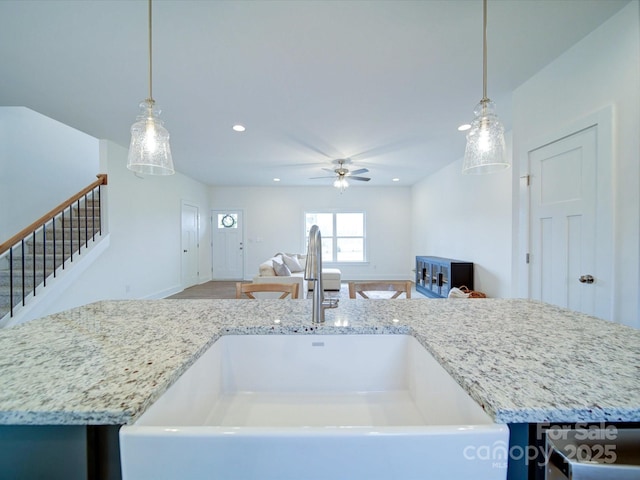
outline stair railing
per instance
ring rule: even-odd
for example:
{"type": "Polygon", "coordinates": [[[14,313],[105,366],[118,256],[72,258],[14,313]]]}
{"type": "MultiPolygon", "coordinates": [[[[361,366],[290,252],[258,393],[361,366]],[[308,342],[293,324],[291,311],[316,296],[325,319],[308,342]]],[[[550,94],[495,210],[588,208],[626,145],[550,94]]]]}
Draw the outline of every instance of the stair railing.
{"type": "Polygon", "coordinates": [[[98,179],[47,213],[0,245],[0,259],[8,252],[9,278],[9,314],[13,318],[15,308],[19,302],[24,306],[31,289],[35,297],[37,287],[41,285],[45,288],[49,274],[55,277],[58,269],[65,268],[67,261],[72,262],[74,254],[80,255],[83,245],[88,249],[90,239],[93,243],[97,236],[102,235],[101,194],[101,187],[107,184],[107,174],[97,174],[98,179]],[[27,245],[32,251],[32,286],[27,287],[26,276],[27,266],[26,255],[27,245]],[[14,261],[18,250],[20,251],[18,281],[16,286],[14,261]],[[36,264],[42,262],[41,282],[38,281],[36,264]],[[52,256],[52,268],[47,271],[47,252],[52,256]],[[37,248],[38,237],[42,239],[42,249],[37,248]],[[14,301],[15,291],[19,292],[18,301],[14,301]],[[84,226],[80,220],[82,212],[85,217],[84,226]],[[78,216],[74,225],[74,207],[78,216]],[[57,242],[62,242],[59,251],[57,242]],[[91,219],[91,228],[89,228],[89,219],[91,219]],[[74,234],[77,238],[74,246],[74,234]],[[50,248],[46,247],[49,240],[50,248]],[[68,236],[66,233],[68,222],[68,236]],[[60,229],[60,238],[57,234],[60,229]]]}

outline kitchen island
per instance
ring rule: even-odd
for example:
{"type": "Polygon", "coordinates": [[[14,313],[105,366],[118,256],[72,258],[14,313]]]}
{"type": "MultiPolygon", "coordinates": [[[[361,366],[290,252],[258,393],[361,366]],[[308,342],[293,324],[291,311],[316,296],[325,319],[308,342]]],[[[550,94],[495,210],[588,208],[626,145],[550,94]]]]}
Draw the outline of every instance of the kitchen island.
{"type": "MultiPolygon", "coordinates": [[[[231,334],[409,334],[417,339],[496,422],[509,424],[514,438],[529,442],[535,425],[611,422],[615,424],[640,422],[640,331],[534,301],[513,299],[451,300],[412,299],[408,300],[343,300],[337,309],[327,311],[325,325],[311,325],[311,301],[249,300],[186,300],[108,301],[91,304],[0,331],[0,420],[4,438],[11,438],[13,431],[23,434],[51,429],[55,438],[70,431],[70,445],[85,438],[87,454],[80,467],[90,471],[83,478],[117,478],[117,460],[112,443],[120,425],[133,423],[219,336],[231,334]]],[[[522,466],[510,465],[509,478],[523,478],[522,466]]],[[[4,456],[5,463],[20,458],[4,456]]],[[[83,452],[82,444],[74,452],[83,452]]]]}

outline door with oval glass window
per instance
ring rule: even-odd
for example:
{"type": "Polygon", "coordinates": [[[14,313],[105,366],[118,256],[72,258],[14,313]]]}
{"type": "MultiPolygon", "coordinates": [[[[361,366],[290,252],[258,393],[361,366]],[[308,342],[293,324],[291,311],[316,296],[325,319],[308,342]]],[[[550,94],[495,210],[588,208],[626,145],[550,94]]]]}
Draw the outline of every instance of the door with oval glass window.
{"type": "Polygon", "coordinates": [[[244,276],[244,250],[243,227],[243,211],[237,210],[212,210],[212,276],[213,280],[242,280],[244,276]]]}

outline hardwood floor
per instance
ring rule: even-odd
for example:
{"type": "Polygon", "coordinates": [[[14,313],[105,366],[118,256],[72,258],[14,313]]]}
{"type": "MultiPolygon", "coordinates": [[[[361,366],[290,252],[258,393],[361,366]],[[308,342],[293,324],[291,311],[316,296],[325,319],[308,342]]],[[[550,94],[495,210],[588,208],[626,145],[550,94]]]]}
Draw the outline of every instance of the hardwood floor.
{"type": "Polygon", "coordinates": [[[211,281],[190,287],[177,294],[167,297],[171,299],[234,299],[235,295],[236,281],[211,281]]]}

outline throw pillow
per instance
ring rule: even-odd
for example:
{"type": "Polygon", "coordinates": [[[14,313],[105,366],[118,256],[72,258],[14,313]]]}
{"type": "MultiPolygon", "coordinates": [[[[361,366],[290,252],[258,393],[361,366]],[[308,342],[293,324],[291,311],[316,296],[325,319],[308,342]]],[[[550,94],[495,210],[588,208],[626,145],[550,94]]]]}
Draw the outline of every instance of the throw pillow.
{"type": "Polygon", "coordinates": [[[275,272],[273,268],[273,262],[271,261],[266,261],[259,265],[259,276],[276,276],[275,272]]]}
{"type": "Polygon", "coordinates": [[[286,265],[286,264],[273,261],[273,267],[276,274],[276,276],[291,276],[291,272],[287,266],[286,265]]]}
{"type": "Polygon", "coordinates": [[[284,261],[282,257],[282,254],[279,253],[270,259],[272,264],[273,265],[277,263],[277,264],[281,265],[285,262],[284,261]]]}
{"type": "Polygon", "coordinates": [[[286,266],[287,266],[292,273],[300,272],[304,271],[304,269],[296,257],[283,254],[282,257],[286,266]]]}

